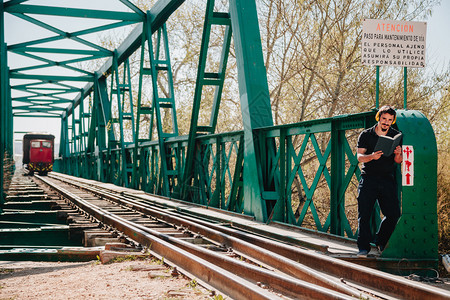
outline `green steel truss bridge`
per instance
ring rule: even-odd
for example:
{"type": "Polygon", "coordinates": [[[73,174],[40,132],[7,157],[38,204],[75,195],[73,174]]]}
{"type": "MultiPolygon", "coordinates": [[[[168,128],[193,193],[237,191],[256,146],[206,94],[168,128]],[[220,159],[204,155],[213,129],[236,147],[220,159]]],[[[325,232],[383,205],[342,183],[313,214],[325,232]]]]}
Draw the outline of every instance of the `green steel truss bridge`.
{"type": "MultiPolygon", "coordinates": [[[[0,40],[1,52],[1,86],[0,90],[2,185],[2,195],[7,186],[13,145],[13,117],[52,117],[61,119],[60,153],[53,168],[59,172],[143,190],[149,192],[252,216],[260,222],[281,222],[353,239],[356,235],[355,182],[359,181],[360,171],[355,154],[355,133],[374,124],[375,111],[364,112],[274,127],[255,0],[230,0],[227,11],[215,11],[215,0],[207,0],[196,81],[189,131],[187,135],[179,136],[172,69],[169,48],[171,33],[167,30],[166,22],[178,9],[182,9],[184,0],[159,0],[146,12],[127,0],[116,1],[123,6],[123,11],[72,7],[77,1],[56,1],[50,5],[33,5],[33,1],[9,0],[1,4],[0,40]],[[216,129],[232,37],[236,58],[243,131],[218,133],[216,129]],[[11,29],[5,19],[9,14],[33,26],[48,30],[48,37],[30,39],[22,43],[10,44],[5,43],[5,33],[11,29]],[[112,50],[86,39],[88,35],[134,24],[133,30],[116,49],[112,50]],[[105,24],[70,32],[44,21],[55,17],[67,18],[68,22],[91,20],[108,20],[105,24]],[[213,26],[220,26],[224,31],[221,54],[215,56],[216,70],[212,73],[208,67],[209,43],[213,26]],[[203,100],[202,92],[207,88],[214,89],[209,125],[200,125],[199,112],[203,100]],[[132,86],[130,56],[138,50],[139,56],[138,84],[132,86]],[[9,68],[8,59],[12,53],[35,62],[20,68],[9,68]],[[82,69],[83,62],[102,61],[96,70],[82,69]],[[144,102],[143,89],[151,89],[151,102],[144,102]],[[163,78],[165,82],[164,91],[159,83],[163,78]],[[143,119],[150,122],[145,128],[143,119]],[[22,93],[15,97],[13,91],[22,93]]],[[[436,207],[437,151],[435,136],[429,122],[421,112],[405,109],[398,111],[397,127],[404,133],[404,144],[414,147],[414,185],[398,187],[402,197],[402,217],[383,255],[387,258],[414,259],[437,259],[438,232],[436,207]]],[[[373,224],[380,222],[379,212],[373,224]]]]}

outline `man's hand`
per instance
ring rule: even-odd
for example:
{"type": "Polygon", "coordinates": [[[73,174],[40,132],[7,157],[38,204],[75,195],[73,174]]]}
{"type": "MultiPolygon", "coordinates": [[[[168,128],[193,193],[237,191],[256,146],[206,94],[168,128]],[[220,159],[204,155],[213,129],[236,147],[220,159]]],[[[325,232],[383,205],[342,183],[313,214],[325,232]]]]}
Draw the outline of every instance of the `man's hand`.
{"type": "Polygon", "coordinates": [[[400,164],[401,162],[402,164],[402,148],[401,146],[397,146],[394,151],[395,157],[394,155],[394,160],[395,162],[400,164]]]}
{"type": "Polygon", "coordinates": [[[374,152],[371,154],[372,160],[378,160],[383,154],[383,153],[381,150],[379,151],[374,152]]]}
{"type": "Polygon", "coordinates": [[[381,151],[374,152],[370,154],[364,154],[368,151],[367,150],[366,148],[357,148],[357,156],[358,162],[365,163],[369,162],[373,160],[377,160],[382,156],[383,152],[381,151]]]}

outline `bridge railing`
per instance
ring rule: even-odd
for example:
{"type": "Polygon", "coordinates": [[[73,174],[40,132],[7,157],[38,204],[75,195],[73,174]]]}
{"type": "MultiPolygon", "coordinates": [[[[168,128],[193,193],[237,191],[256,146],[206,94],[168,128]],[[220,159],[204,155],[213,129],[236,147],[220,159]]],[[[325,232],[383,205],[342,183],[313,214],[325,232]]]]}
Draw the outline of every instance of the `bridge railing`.
{"type": "MultiPolygon", "coordinates": [[[[263,193],[277,194],[275,202],[267,204],[269,220],[279,221],[324,232],[329,232],[343,236],[354,238],[357,226],[356,188],[360,177],[360,172],[356,156],[356,141],[361,130],[374,123],[374,112],[370,112],[258,129],[254,130],[258,140],[258,153],[263,172],[263,193]]],[[[165,147],[168,171],[164,178],[161,172],[160,150],[158,141],[140,142],[138,151],[134,152],[134,145],[127,145],[125,151],[129,166],[136,163],[137,167],[133,174],[132,168],[123,169],[121,150],[117,149],[84,155],[74,154],[65,160],[63,172],[74,175],[137,188],[151,193],[162,194],[164,179],[169,182],[170,194],[165,196],[184,199],[191,202],[241,213],[244,199],[242,190],[244,177],[256,174],[243,174],[244,152],[244,131],[205,135],[196,137],[196,151],[194,173],[188,181],[183,181],[184,168],[187,145],[187,137],[183,136],[165,139],[165,147]],[[187,192],[181,195],[183,186],[187,192]],[[127,176],[123,177],[121,172],[126,172],[127,176]],[[122,178],[127,178],[128,182],[124,183],[122,178]]],[[[375,218],[373,222],[379,222],[379,218],[375,218]]]]}
{"type": "MultiPolygon", "coordinates": [[[[269,214],[273,220],[313,229],[323,232],[329,232],[343,236],[354,238],[357,230],[357,186],[361,175],[356,156],[356,145],[358,136],[361,131],[374,123],[373,112],[359,114],[347,115],[298,123],[265,128],[256,130],[260,141],[261,156],[266,160],[262,161],[264,176],[264,191],[274,192],[279,194],[277,202],[269,214]]],[[[379,223],[379,216],[374,218],[375,223],[379,223]]]]}

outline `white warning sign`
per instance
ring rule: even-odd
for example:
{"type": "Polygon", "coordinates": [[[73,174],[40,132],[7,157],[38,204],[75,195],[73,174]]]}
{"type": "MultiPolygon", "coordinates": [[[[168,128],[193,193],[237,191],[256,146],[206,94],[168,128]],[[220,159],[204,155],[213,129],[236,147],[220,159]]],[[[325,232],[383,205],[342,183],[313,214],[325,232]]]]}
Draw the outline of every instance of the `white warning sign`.
{"type": "Polygon", "coordinates": [[[369,19],[364,19],[362,27],[361,52],[361,61],[363,65],[380,66],[418,67],[425,67],[425,62],[426,38],[427,22],[398,21],[369,19]]]}

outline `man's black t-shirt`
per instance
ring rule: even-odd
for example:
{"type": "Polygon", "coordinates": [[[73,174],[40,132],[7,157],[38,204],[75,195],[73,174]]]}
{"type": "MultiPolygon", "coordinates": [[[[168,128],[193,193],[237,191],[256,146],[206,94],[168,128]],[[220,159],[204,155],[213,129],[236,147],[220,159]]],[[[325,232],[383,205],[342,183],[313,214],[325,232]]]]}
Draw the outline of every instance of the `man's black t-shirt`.
{"type": "MultiPolygon", "coordinates": [[[[361,170],[361,174],[374,175],[387,175],[394,174],[395,167],[394,154],[390,156],[382,156],[377,160],[373,160],[369,162],[362,164],[361,170]]],[[[358,139],[357,148],[363,148],[367,149],[366,154],[372,154],[378,139],[378,136],[375,131],[377,124],[372,127],[365,130],[360,134],[358,139]]],[[[400,132],[390,127],[386,135],[392,137],[398,134],[400,132]]],[[[400,142],[400,146],[403,144],[400,142]]]]}

